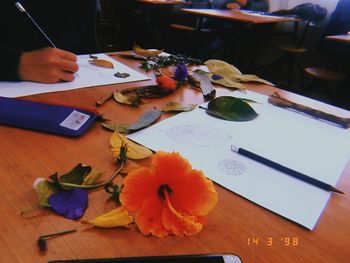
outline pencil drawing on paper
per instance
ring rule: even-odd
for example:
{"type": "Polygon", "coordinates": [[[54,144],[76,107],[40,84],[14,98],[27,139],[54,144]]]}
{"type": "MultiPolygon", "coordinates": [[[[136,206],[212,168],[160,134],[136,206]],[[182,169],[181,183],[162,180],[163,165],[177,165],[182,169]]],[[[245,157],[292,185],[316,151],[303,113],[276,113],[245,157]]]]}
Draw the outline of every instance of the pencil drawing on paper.
{"type": "Polygon", "coordinates": [[[167,136],[172,140],[178,143],[195,146],[213,146],[221,144],[226,143],[231,140],[232,136],[214,127],[197,125],[184,124],[182,125],[174,126],[170,128],[167,132],[167,136]]]}
{"type": "Polygon", "coordinates": [[[239,175],[244,174],[247,168],[246,165],[245,165],[238,161],[233,159],[226,159],[221,161],[217,164],[219,169],[225,173],[225,174],[230,175],[238,176],[239,175]]]}

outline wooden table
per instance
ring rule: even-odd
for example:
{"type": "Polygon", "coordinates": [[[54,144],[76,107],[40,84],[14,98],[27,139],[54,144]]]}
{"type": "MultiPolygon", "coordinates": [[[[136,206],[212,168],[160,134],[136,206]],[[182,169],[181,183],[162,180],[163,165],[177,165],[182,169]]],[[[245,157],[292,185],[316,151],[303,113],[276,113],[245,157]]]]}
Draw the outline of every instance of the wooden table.
{"type": "MultiPolygon", "coordinates": [[[[68,171],[78,163],[84,163],[100,169],[109,175],[115,170],[110,151],[109,140],[111,132],[101,128],[98,122],[86,134],[75,139],[4,126],[0,126],[0,169],[1,173],[0,204],[1,221],[0,226],[0,262],[34,262],[38,263],[56,259],[71,259],[160,255],[200,253],[220,253],[225,252],[238,254],[245,263],[257,262],[261,263],[282,262],[323,262],[342,263],[348,261],[350,253],[350,163],[346,168],[337,187],[346,193],[345,195],[333,194],[315,230],[311,232],[217,185],[219,200],[217,205],[207,218],[207,225],[198,236],[179,238],[171,236],[166,238],[146,237],[136,230],[114,229],[91,229],[48,240],[48,251],[43,253],[39,252],[36,244],[37,236],[63,230],[74,228],[81,225],[78,220],[68,220],[56,215],[49,209],[34,211],[25,218],[20,217],[20,211],[31,206],[38,200],[32,184],[37,177],[47,177],[56,172],[62,174],[68,171]]],[[[149,99],[148,103],[136,108],[120,105],[113,101],[108,102],[100,108],[101,113],[114,122],[126,123],[135,121],[141,113],[154,107],[161,108],[167,101],[177,101],[187,103],[203,103],[202,93],[187,87],[182,87],[174,93],[162,99],[149,99]]],[[[140,85],[154,84],[153,80],[117,85],[111,85],[44,94],[26,97],[35,101],[70,104],[91,107],[95,105],[96,100],[116,89],[124,89],[140,85]]],[[[103,189],[89,191],[89,206],[84,215],[84,219],[90,219],[115,207],[114,203],[109,200],[103,189]]],[[[249,84],[247,88],[265,94],[270,94],[278,89],[269,86],[249,84]]],[[[129,60],[114,53],[116,59],[140,71],[139,61],[129,60]]],[[[306,103],[307,99],[281,90],[281,95],[300,103],[306,103]]],[[[325,106],[321,109],[350,118],[350,112],[325,106]]],[[[220,95],[230,92],[223,88],[218,88],[216,92],[220,95]]],[[[317,102],[308,103],[315,107],[321,107],[317,102]]]]}
{"type": "Polygon", "coordinates": [[[160,5],[176,5],[180,4],[185,5],[189,5],[192,3],[179,0],[138,0],[136,1],[143,4],[160,5]]]}
{"type": "Polygon", "coordinates": [[[334,41],[339,42],[347,43],[350,44],[350,34],[344,34],[342,35],[338,35],[326,36],[326,40],[334,41]]]}
{"type": "Polygon", "coordinates": [[[269,16],[259,15],[251,13],[242,12],[238,10],[234,10],[208,9],[187,9],[185,8],[180,10],[184,11],[184,12],[200,16],[210,17],[223,20],[241,22],[255,24],[264,24],[282,22],[287,22],[296,21],[296,19],[291,17],[269,16]]]}

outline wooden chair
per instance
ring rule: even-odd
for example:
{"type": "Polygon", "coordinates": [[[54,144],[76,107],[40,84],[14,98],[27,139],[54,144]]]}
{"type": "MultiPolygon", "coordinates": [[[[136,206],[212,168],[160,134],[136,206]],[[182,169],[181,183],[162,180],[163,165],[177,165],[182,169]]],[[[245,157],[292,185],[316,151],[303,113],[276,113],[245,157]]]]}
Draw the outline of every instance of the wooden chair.
{"type": "Polygon", "coordinates": [[[285,54],[273,64],[277,67],[274,73],[273,81],[276,82],[277,77],[282,67],[286,65],[288,68],[288,77],[287,87],[290,88],[292,84],[292,81],[296,76],[294,72],[294,68],[298,69],[297,70],[298,76],[300,80],[301,91],[304,87],[304,76],[303,67],[299,64],[298,60],[298,56],[305,54],[308,50],[305,46],[305,40],[309,32],[311,26],[318,26],[324,19],[327,13],[327,9],[324,8],[317,5],[314,5],[318,11],[317,15],[312,12],[295,12],[295,17],[301,20],[294,22],[294,28],[292,38],[292,43],[289,45],[278,45],[277,48],[285,54]]]}
{"type": "Polygon", "coordinates": [[[114,51],[117,50],[116,45],[116,33],[117,29],[116,16],[116,12],[117,0],[100,0],[100,6],[101,8],[97,16],[97,33],[100,47],[102,52],[114,51]]]}
{"type": "MultiPolygon", "coordinates": [[[[197,42],[196,40],[198,37],[202,37],[202,34],[212,33],[213,30],[209,28],[202,28],[202,18],[198,18],[190,14],[184,13],[180,11],[181,13],[174,14],[174,23],[169,24],[170,33],[169,42],[171,42],[171,38],[174,37],[178,39],[182,39],[183,47],[179,47],[179,41],[176,41],[176,47],[170,44],[172,49],[180,48],[180,50],[175,50],[182,53],[191,53],[191,47],[192,47],[190,43],[197,42]]],[[[186,8],[194,8],[198,9],[203,8],[211,8],[211,0],[193,0],[190,5],[186,5],[186,8]]]]}
{"type": "Polygon", "coordinates": [[[340,99],[336,94],[335,90],[333,90],[334,85],[340,86],[338,85],[346,80],[346,75],[342,73],[329,69],[312,67],[308,67],[303,70],[307,76],[311,78],[311,81],[307,88],[304,90],[303,94],[307,96],[311,94],[316,91],[324,91],[329,98],[331,103],[338,103],[340,99]]]}

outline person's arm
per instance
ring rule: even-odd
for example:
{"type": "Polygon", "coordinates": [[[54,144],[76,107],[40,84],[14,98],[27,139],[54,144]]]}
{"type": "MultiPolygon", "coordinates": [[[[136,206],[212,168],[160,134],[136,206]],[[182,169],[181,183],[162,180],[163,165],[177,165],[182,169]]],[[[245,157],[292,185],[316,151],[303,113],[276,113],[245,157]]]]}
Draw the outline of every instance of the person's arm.
{"type": "Polygon", "coordinates": [[[55,48],[45,48],[27,52],[23,52],[22,50],[3,47],[0,47],[0,81],[18,81],[22,80],[46,83],[55,83],[61,81],[73,81],[75,77],[74,73],[78,70],[77,58],[75,54],[55,48]]]}
{"type": "Polygon", "coordinates": [[[18,66],[20,58],[22,54],[22,51],[18,49],[14,49],[3,47],[0,46],[0,80],[17,81],[19,80],[18,75],[18,66]]]}
{"type": "Polygon", "coordinates": [[[44,83],[55,83],[61,81],[73,81],[75,77],[74,73],[78,71],[79,68],[77,63],[77,59],[76,55],[70,52],[55,48],[45,48],[28,52],[23,52],[19,59],[18,66],[18,78],[21,80],[32,81],[44,83]]]}

